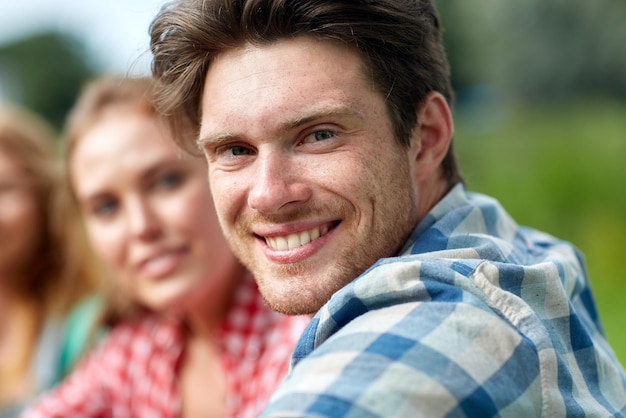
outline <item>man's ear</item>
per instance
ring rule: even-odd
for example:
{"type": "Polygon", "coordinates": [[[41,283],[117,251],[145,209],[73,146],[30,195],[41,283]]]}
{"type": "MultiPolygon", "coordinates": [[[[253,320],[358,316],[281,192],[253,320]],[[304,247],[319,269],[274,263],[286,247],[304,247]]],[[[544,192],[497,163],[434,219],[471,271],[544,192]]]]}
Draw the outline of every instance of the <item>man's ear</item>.
{"type": "Polygon", "coordinates": [[[451,143],[454,130],[453,121],[451,111],[446,99],[439,92],[430,92],[419,107],[417,113],[417,124],[413,134],[411,149],[414,154],[414,168],[417,181],[423,181],[430,177],[438,171],[451,143]]]}

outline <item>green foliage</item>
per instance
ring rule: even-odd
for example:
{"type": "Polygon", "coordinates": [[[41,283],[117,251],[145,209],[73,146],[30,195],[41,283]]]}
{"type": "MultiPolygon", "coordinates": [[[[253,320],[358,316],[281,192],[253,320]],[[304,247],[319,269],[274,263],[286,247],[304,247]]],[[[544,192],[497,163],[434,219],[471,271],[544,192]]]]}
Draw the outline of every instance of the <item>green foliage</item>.
{"type": "Polygon", "coordinates": [[[626,51],[624,45],[626,38],[626,0],[526,0],[517,2],[496,0],[436,0],[445,30],[444,37],[451,63],[454,86],[459,90],[475,84],[494,83],[502,89],[519,97],[534,98],[570,98],[591,94],[618,97],[626,97],[626,51]]]}
{"type": "Polygon", "coordinates": [[[84,82],[94,75],[94,71],[89,66],[86,59],[86,52],[80,43],[74,38],[55,32],[38,34],[0,47],[0,82],[12,84],[6,88],[13,97],[11,99],[43,116],[59,130],[62,125],[66,116],[84,82]]]}
{"type": "Polygon", "coordinates": [[[499,120],[481,121],[489,130],[479,129],[462,108],[457,115],[455,146],[470,190],[482,192],[496,197],[519,223],[531,226],[572,242],[585,254],[589,275],[608,338],[621,362],[626,365],[626,336],[622,329],[626,314],[623,305],[626,292],[626,275],[622,260],[626,246],[626,168],[623,161],[626,156],[626,103],[595,100],[581,100],[574,103],[517,105],[505,112],[498,113],[499,120]]]}

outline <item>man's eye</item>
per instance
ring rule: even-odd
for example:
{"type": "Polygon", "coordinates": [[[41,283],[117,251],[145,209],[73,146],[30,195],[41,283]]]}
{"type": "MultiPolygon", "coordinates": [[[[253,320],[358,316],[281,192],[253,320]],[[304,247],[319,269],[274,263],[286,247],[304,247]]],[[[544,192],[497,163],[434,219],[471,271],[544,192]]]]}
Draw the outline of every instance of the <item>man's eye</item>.
{"type": "Polygon", "coordinates": [[[319,130],[321,131],[316,131],[309,134],[304,138],[303,142],[307,143],[311,143],[323,141],[333,138],[335,136],[335,132],[328,130],[319,130]]]}
{"type": "Polygon", "coordinates": [[[235,146],[230,148],[230,152],[235,156],[244,155],[248,155],[250,154],[250,150],[248,148],[241,146],[235,146]]]}
{"type": "Polygon", "coordinates": [[[250,155],[252,152],[248,147],[235,145],[225,146],[219,147],[216,151],[217,155],[228,156],[237,156],[250,155]]]}

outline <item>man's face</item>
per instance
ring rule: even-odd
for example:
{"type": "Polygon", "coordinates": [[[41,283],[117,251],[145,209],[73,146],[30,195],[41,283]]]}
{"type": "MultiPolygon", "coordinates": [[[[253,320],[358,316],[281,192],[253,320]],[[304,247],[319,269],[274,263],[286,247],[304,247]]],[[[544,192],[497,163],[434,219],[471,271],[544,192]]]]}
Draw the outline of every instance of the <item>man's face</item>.
{"type": "Polygon", "coordinates": [[[383,98],[374,90],[364,75],[362,63],[356,52],[336,44],[303,37],[262,46],[246,46],[224,52],[211,64],[203,93],[200,144],[209,163],[209,178],[220,222],[235,253],[255,276],[264,297],[275,310],[291,314],[308,314],[317,311],[336,291],[350,282],[380,258],[395,255],[417,222],[416,192],[408,150],[396,142],[383,98]]]}

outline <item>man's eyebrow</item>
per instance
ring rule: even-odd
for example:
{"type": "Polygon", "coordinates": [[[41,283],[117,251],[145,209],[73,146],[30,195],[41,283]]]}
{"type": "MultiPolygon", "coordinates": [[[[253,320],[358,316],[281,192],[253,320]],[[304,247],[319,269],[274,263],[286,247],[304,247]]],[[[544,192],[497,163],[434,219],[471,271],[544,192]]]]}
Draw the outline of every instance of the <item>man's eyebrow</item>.
{"type": "Polygon", "coordinates": [[[338,105],[340,106],[325,107],[311,112],[300,118],[289,120],[284,123],[284,127],[288,129],[292,129],[318,120],[330,117],[355,117],[360,119],[364,119],[363,115],[350,106],[342,105],[338,105]]]}
{"type": "MultiPolygon", "coordinates": [[[[360,112],[356,111],[353,107],[344,105],[327,107],[308,112],[304,116],[287,120],[283,122],[281,128],[284,130],[291,130],[318,120],[333,117],[348,117],[357,118],[363,120],[364,116],[360,112]]],[[[209,143],[213,146],[221,143],[228,142],[241,137],[240,135],[229,133],[212,135],[210,134],[197,139],[196,145],[201,148],[209,143]]]]}
{"type": "Polygon", "coordinates": [[[232,140],[238,136],[231,134],[221,134],[219,135],[210,135],[201,137],[196,140],[196,146],[201,148],[208,144],[215,145],[232,140]]]}

